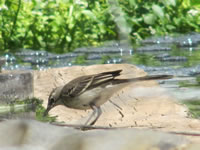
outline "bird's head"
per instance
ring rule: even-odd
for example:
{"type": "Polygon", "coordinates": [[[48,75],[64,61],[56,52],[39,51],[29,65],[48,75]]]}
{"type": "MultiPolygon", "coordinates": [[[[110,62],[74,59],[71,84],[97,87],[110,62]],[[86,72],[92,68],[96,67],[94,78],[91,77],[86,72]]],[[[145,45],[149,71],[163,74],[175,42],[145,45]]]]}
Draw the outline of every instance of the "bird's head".
{"type": "Polygon", "coordinates": [[[43,115],[44,116],[46,116],[51,109],[60,104],[61,104],[60,94],[62,89],[62,87],[56,87],[58,88],[54,88],[51,92],[49,96],[48,101],[47,107],[43,115]]]}

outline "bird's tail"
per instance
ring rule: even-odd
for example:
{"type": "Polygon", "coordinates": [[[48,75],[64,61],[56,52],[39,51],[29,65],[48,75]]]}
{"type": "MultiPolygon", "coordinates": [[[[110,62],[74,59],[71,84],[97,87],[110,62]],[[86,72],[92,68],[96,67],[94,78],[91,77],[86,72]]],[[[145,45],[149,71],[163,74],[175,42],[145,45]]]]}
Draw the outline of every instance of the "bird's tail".
{"type": "Polygon", "coordinates": [[[128,79],[115,79],[113,83],[113,84],[117,84],[131,82],[143,81],[148,80],[162,80],[169,79],[173,78],[173,75],[146,75],[148,76],[139,77],[128,79]]]}
{"type": "Polygon", "coordinates": [[[150,75],[141,77],[133,78],[133,80],[143,80],[141,81],[146,80],[158,80],[169,79],[173,78],[173,75],[150,75]]]}

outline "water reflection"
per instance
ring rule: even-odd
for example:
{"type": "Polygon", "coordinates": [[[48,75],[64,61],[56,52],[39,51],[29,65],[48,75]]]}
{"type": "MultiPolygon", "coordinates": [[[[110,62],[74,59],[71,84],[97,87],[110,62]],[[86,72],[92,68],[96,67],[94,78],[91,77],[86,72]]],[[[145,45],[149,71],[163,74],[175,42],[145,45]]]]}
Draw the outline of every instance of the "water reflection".
{"type": "MultiPolygon", "coordinates": [[[[111,64],[124,63],[135,64],[141,67],[146,71],[159,70],[156,68],[160,67],[159,71],[164,70],[163,67],[169,67],[169,74],[173,73],[173,69],[181,68],[184,70],[193,70],[193,72],[199,72],[200,56],[200,50],[198,46],[200,42],[200,34],[196,33],[195,33],[173,37],[168,36],[160,37],[153,37],[146,39],[142,41],[140,46],[134,49],[126,43],[120,42],[111,42],[107,43],[103,46],[99,47],[88,47],[78,48],[72,53],[60,54],[56,54],[50,53],[46,51],[36,51],[29,49],[21,49],[13,55],[9,53],[4,55],[0,57],[0,61],[3,60],[6,62],[2,66],[2,70],[29,70],[33,69],[42,70],[49,68],[53,68],[69,66],[78,65],[106,64],[111,64]]],[[[182,74],[186,73],[183,70],[182,74]]]]}

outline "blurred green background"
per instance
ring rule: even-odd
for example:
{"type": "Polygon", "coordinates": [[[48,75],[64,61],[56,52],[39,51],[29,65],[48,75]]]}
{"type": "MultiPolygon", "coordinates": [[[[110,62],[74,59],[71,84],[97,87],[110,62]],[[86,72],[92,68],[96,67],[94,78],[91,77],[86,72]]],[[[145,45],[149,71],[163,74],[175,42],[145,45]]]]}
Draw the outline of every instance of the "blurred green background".
{"type": "Polygon", "coordinates": [[[19,48],[29,48],[39,50],[43,49],[49,51],[49,52],[62,53],[73,51],[75,48],[85,46],[94,46],[101,45],[104,41],[113,40],[127,40],[132,44],[134,44],[148,36],[157,35],[164,35],[180,33],[196,32],[200,32],[200,0],[150,0],[146,1],[142,0],[128,0],[124,1],[108,0],[50,0],[46,1],[42,0],[0,0],[0,48],[1,52],[12,52],[19,48]]]}

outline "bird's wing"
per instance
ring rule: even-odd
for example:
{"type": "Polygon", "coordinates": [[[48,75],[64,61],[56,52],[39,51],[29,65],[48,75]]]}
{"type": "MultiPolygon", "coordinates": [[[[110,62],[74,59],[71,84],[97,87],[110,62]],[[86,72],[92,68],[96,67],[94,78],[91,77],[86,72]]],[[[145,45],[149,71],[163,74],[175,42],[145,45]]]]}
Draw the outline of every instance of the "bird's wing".
{"type": "Polygon", "coordinates": [[[62,95],[60,96],[74,97],[79,95],[83,93],[87,90],[89,90],[110,82],[111,81],[117,76],[119,76],[122,70],[115,70],[117,71],[105,72],[93,75],[83,76],[77,78],[71,81],[63,87],[61,94],[62,92],[62,95]]]}

